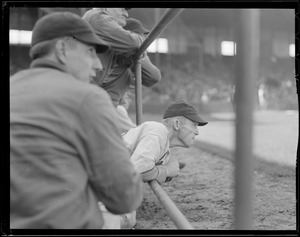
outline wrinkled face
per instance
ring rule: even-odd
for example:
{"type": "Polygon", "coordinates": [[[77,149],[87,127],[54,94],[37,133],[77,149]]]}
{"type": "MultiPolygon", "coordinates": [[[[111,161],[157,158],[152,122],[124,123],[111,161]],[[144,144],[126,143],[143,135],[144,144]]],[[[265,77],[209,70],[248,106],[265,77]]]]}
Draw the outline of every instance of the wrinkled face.
{"type": "Polygon", "coordinates": [[[195,136],[199,134],[198,128],[197,127],[198,123],[196,122],[194,122],[186,118],[185,117],[183,123],[182,121],[178,132],[178,138],[182,143],[183,146],[188,148],[189,147],[194,143],[195,136]]]}
{"type": "Polygon", "coordinates": [[[71,74],[76,78],[82,81],[89,83],[96,77],[96,71],[102,71],[103,67],[99,59],[96,54],[95,46],[86,44],[78,41],[72,38],[68,38],[66,46],[66,65],[67,71],[71,74]]]}
{"type": "Polygon", "coordinates": [[[126,18],[128,18],[128,14],[127,10],[124,9],[126,8],[107,8],[107,12],[111,15],[120,26],[123,27],[126,25],[126,18]]]}

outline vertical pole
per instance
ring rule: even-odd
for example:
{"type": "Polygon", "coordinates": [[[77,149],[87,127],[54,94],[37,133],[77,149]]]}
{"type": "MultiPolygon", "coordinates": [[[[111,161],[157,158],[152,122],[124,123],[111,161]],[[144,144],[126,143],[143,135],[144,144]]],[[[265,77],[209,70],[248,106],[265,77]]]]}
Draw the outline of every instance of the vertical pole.
{"type": "Polygon", "coordinates": [[[194,46],[198,48],[199,64],[198,63],[199,67],[199,73],[202,73],[203,69],[203,44],[200,45],[199,43],[198,45],[194,46]]]}
{"type": "Polygon", "coordinates": [[[238,11],[237,48],[236,89],[236,130],[235,167],[235,229],[244,230],[248,230],[253,228],[252,217],[252,178],[254,163],[252,151],[253,129],[252,131],[253,119],[253,109],[255,94],[255,81],[258,74],[257,72],[258,62],[259,30],[259,11],[251,9],[243,9],[238,11]]]}
{"type": "Polygon", "coordinates": [[[141,65],[141,56],[136,60],[135,69],[135,96],[136,114],[136,124],[138,125],[142,123],[142,113],[143,115],[142,108],[142,84],[141,65]]]}
{"type": "Polygon", "coordinates": [[[84,14],[87,10],[87,8],[79,8],[79,12],[80,16],[83,16],[84,14]]]}
{"type": "MultiPolygon", "coordinates": [[[[157,49],[155,53],[155,63],[156,65],[160,65],[160,55],[158,51],[159,44],[158,43],[158,39],[156,39],[156,49],[157,49]]],[[[153,9],[155,10],[155,23],[157,24],[160,18],[160,9],[158,8],[153,9]]]]}

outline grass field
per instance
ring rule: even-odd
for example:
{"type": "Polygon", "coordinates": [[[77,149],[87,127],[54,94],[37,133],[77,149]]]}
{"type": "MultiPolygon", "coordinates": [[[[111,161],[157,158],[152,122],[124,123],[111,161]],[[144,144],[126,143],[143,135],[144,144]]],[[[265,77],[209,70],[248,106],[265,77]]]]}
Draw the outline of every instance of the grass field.
{"type": "MultiPolygon", "coordinates": [[[[187,149],[174,148],[170,151],[175,159],[186,162],[187,166],[182,170],[181,174],[170,182],[163,184],[163,188],[192,225],[198,230],[234,230],[234,162],[233,152],[234,138],[234,117],[230,114],[213,114],[206,117],[210,126],[199,128],[200,134],[193,148],[187,149]]],[[[254,230],[296,230],[296,178],[295,165],[298,136],[298,114],[282,112],[267,111],[255,113],[254,140],[254,151],[256,160],[254,169],[252,193],[253,225],[254,230]]],[[[144,190],[144,200],[137,212],[137,229],[177,229],[170,219],[149,186],[145,183],[144,190]]],[[[161,115],[144,114],[143,120],[161,121],[161,115]]]]}

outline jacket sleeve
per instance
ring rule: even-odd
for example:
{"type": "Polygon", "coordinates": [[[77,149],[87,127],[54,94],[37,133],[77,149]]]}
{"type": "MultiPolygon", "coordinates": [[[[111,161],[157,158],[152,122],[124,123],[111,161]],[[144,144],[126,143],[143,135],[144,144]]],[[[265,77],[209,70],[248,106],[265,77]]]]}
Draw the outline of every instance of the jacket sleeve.
{"type": "MultiPolygon", "coordinates": [[[[143,180],[144,182],[149,181],[149,177],[147,175],[150,173],[144,173],[152,170],[156,165],[160,163],[161,153],[162,153],[161,148],[161,144],[165,143],[161,139],[158,135],[150,134],[146,134],[148,135],[143,136],[134,150],[130,158],[136,170],[143,175],[143,180]]],[[[151,173],[150,174],[151,179],[155,179],[158,172],[154,173],[149,172],[151,173]]]]}
{"type": "Polygon", "coordinates": [[[154,166],[153,169],[150,170],[143,173],[142,174],[143,182],[147,182],[155,179],[156,180],[157,180],[159,184],[165,183],[167,176],[166,170],[163,165],[156,165],[158,166],[154,166]]]}
{"type": "Polygon", "coordinates": [[[89,18],[88,17],[88,21],[94,29],[97,35],[111,46],[111,50],[118,54],[122,54],[125,56],[131,56],[135,54],[142,43],[142,38],[138,35],[125,30],[110,16],[106,14],[99,12],[101,13],[96,13],[89,18]]]}
{"type": "Polygon", "coordinates": [[[142,64],[142,84],[147,87],[150,87],[157,83],[161,80],[161,73],[159,69],[154,65],[153,65],[148,56],[147,56],[143,59],[142,64]]]}
{"type": "Polygon", "coordinates": [[[109,211],[115,214],[121,214],[130,212],[136,209],[140,204],[142,200],[142,181],[140,176],[135,170],[130,160],[130,154],[123,141],[117,126],[117,114],[107,93],[102,89],[93,85],[93,91],[87,95],[82,104],[81,109],[81,116],[84,123],[85,135],[85,146],[87,161],[86,169],[88,170],[89,180],[93,190],[99,201],[103,203],[109,211]]]}

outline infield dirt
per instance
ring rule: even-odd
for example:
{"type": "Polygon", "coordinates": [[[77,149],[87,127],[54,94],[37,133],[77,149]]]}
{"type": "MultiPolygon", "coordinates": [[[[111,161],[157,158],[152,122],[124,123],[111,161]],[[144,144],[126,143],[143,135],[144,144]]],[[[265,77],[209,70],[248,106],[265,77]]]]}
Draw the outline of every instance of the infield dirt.
{"type": "MultiPolygon", "coordinates": [[[[206,230],[234,230],[234,168],[232,160],[208,153],[199,149],[196,145],[189,149],[172,149],[173,156],[180,161],[188,163],[178,176],[170,182],[162,185],[164,190],[195,229],[206,230]]],[[[254,171],[253,188],[253,228],[256,230],[296,230],[296,181],[295,169],[290,167],[262,161],[257,161],[254,171]]],[[[136,229],[177,229],[177,228],[167,214],[148,184],[144,184],[144,199],[141,205],[137,211],[137,222],[136,229]]]]}
{"type": "MultiPolygon", "coordinates": [[[[226,125],[229,132],[232,127],[232,121],[217,121],[211,124],[211,128],[216,130],[208,131],[199,139],[195,142],[194,146],[188,149],[176,148],[171,149],[172,156],[179,161],[184,161],[186,165],[179,175],[170,182],[162,185],[164,190],[191,224],[197,230],[234,230],[234,194],[235,190],[234,179],[234,162],[231,143],[225,140],[232,139],[228,136],[233,132],[222,133],[226,125]]],[[[297,115],[288,115],[283,112],[274,112],[262,112],[255,126],[256,131],[262,131],[256,134],[255,146],[256,155],[254,155],[255,163],[253,174],[252,198],[253,230],[296,230],[296,165],[285,165],[285,162],[276,162],[280,159],[295,159],[298,139],[298,119],[297,115]],[[275,158],[273,162],[263,158],[275,158]]],[[[144,199],[137,211],[137,222],[136,229],[178,229],[169,217],[148,184],[144,184],[144,199]]],[[[145,120],[161,121],[158,115],[145,115],[145,120]]]]}

